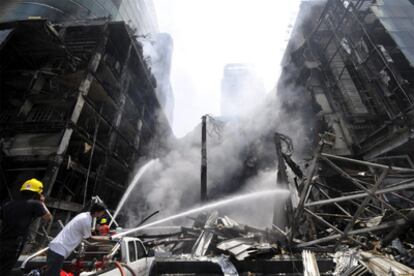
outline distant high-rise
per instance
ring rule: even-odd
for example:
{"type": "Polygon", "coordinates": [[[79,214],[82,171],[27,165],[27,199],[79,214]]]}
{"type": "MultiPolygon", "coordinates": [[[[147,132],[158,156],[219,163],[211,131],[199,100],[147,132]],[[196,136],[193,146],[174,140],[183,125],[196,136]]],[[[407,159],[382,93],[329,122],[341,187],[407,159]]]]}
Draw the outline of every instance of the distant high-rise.
{"type": "Polygon", "coordinates": [[[237,117],[250,110],[265,96],[265,90],[263,82],[256,74],[254,66],[250,64],[236,64],[227,64],[224,68],[223,77],[221,85],[221,116],[230,118],[237,117]]]}

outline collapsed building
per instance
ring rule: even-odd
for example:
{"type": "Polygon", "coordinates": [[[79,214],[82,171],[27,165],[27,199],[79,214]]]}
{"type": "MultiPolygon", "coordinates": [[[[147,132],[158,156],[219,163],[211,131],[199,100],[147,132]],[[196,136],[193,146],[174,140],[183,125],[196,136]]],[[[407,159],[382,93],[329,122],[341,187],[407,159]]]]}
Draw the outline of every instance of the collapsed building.
{"type": "Polygon", "coordinates": [[[287,180],[287,174],[280,181],[287,182],[292,193],[286,215],[287,227],[278,229],[297,248],[335,252],[343,257],[336,260],[344,266],[337,271],[342,275],[360,275],[361,271],[378,275],[385,275],[391,271],[397,275],[413,270],[399,270],[399,264],[393,263],[395,259],[413,268],[412,251],[414,240],[409,231],[412,225],[414,174],[412,159],[414,155],[413,139],[413,55],[414,51],[412,39],[414,7],[413,1],[359,1],[330,0],[325,2],[315,1],[303,2],[298,17],[302,19],[294,28],[283,62],[283,71],[278,91],[280,100],[286,103],[283,108],[287,112],[301,112],[306,121],[309,116],[314,117],[314,123],[308,130],[309,136],[320,135],[308,152],[311,157],[299,173],[293,166],[292,179],[287,180]],[[351,254],[349,248],[358,248],[351,254]],[[307,103],[299,98],[307,98],[307,103]],[[388,259],[387,253],[394,257],[388,259]],[[350,258],[356,260],[353,265],[350,258]]]}
{"type": "Polygon", "coordinates": [[[412,106],[414,85],[412,79],[413,67],[412,16],[414,12],[414,5],[409,1],[397,1],[367,1],[328,1],[323,5],[316,1],[303,2],[299,18],[306,18],[294,30],[284,61],[284,83],[295,83],[306,88],[320,109],[319,117],[335,136],[334,144],[331,153],[357,156],[370,161],[380,160],[389,164],[397,164],[412,167],[412,106]]]}
{"type": "Polygon", "coordinates": [[[16,197],[22,183],[27,179],[35,177],[43,181],[48,205],[55,219],[43,229],[39,229],[40,234],[45,235],[59,229],[57,221],[68,222],[73,214],[80,211],[92,196],[97,195],[111,207],[115,208],[128,184],[130,174],[135,170],[136,162],[158,154],[171,134],[171,129],[155,94],[156,81],[144,59],[142,46],[137,41],[128,25],[123,22],[110,22],[99,20],[53,24],[45,19],[0,23],[0,90],[1,196],[3,200],[16,197]]]}

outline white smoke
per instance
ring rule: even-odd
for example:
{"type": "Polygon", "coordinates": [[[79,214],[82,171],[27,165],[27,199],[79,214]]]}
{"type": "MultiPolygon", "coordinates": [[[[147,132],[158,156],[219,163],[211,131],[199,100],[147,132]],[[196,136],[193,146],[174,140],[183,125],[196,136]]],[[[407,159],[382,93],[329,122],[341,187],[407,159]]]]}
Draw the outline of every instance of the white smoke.
{"type": "MultiPolygon", "coordinates": [[[[296,146],[300,145],[306,136],[306,129],[302,122],[302,115],[294,112],[289,114],[283,112],[274,92],[252,112],[245,115],[237,121],[229,122],[221,129],[213,126],[217,125],[216,120],[211,119],[207,121],[209,135],[207,136],[208,182],[207,181],[209,199],[216,200],[231,193],[243,193],[265,189],[272,189],[276,187],[276,158],[275,149],[272,138],[275,131],[291,136],[296,146]],[[253,174],[245,174],[249,169],[249,157],[254,166],[252,167],[253,174]]],[[[153,211],[160,210],[160,216],[165,217],[191,207],[200,203],[200,175],[201,153],[201,129],[199,125],[193,132],[175,143],[172,149],[166,156],[149,168],[134,191],[124,211],[128,214],[129,226],[135,226],[138,221],[153,211]]],[[[222,208],[221,212],[239,219],[245,223],[263,227],[270,226],[273,206],[271,200],[264,204],[253,201],[230,208],[222,208]]]]}
{"type": "MultiPolygon", "coordinates": [[[[252,106],[257,106],[234,121],[225,122],[225,126],[218,131],[217,122],[220,118],[208,122],[207,152],[208,168],[208,195],[210,200],[216,200],[223,196],[265,189],[272,189],[276,187],[276,158],[275,147],[273,143],[273,133],[278,132],[292,137],[295,153],[294,157],[300,159],[313,139],[309,135],[313,127],[313,119],[309,116],[312,106],[308,93],[304,89],[291,84],[287,79],[282,79],[277,88],[270,92],[265,99],[260,102],[252,102],[252,106]]],[[[171,150],[156,164],[149,169],[137,186],[124,211],[128,218],[129,227],[135,226],[140,219],[153,212],[159,210],[158,218],[166,217],[187,209],[200,203],[201,127],[197,126],[194,131],[177,141],[172,142],[171,150]]],[[[263,227],[271,225],[273,213],[273,201],[252,201],[218,210],[223,214],[229,215],[244,223],[263,227]]]]}

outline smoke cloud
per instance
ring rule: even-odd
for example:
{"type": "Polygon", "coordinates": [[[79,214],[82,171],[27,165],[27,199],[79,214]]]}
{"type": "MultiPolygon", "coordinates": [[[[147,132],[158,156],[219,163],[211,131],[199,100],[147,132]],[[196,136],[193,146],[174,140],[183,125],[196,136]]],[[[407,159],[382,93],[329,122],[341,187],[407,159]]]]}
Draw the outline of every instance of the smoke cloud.
{"type": "MultiPolygon", "coordinates": [[[[287,113],[279,100],[279,96],[273,90],[252,112],[245,114],[237,120],[229,122],[220,122],[220,118],[210,118],[207,123],[208,193],[209,200],[216,200],[226,196],[268,189],[277,188],[276,179],[276,162],[275,147],[273,143],[273,133],[277,131],[291,137],[299,157],[306,147],[308,132],[311,127],[308,123],[304,124],[304,117],[302,113],[295,111],[287,113]]],[[[147,215],[160,209],[160,217],[166,217],[200,204],[201,129],[199,125],[193,132],[179,140],[171,141],[171,151],[149,168],[134,190],[127,203],[124,212],[129,219],[127,225],[131,227],[147,215]]],[[[220,213],[235,218],[243,223],[262,227],[271,226],[273,202],[252,201],[219,209],[220,213]]],[[[296,91],[289,99],[288,105],[301,106],[307,105],[307,98],[296,91]]],[[[299,91],[297,87],[288,86],[283,88],[285,93],[289,93],[294,90],[299,91]]]]}
{"type": "MultiPolygon", "coordinates": [[[[275,88],[263,98],[259,98],[251,103],[254,108],[240,108],[248,111],[231,120],[220,118],[210,117],[207,123],[208,196],[209,200],[217,200],[226,196],[276,188],[276,159],[275,146],[273,142],[273,133],[278,132],[291,137],[295,148],[294,159],[299,160],[307,156],[309,147],[314,143],[314,138],[311,134],[315,132],[314,128],[316,120],[313,103],[308,91],[291,81],[291,76],[287,70],[275,88]]],[[[178,140],[170,140],[170,151],[147,171],[134,190],[123,211],[124,215],[128,218],[126,226],[133,227],[143,218],[154,211],[159,210],[158,218],[164,218],[200,204],[201,130],[200,124],[192,132],[178,140]]],[[[242,223],[260,227],[270,227],[273,214],[273,202],[269,200],[265,201],[255,200],[218,209],[221,215],[228,215],[242,223]]],[[[177,226],[185,221],[176,221],[177,226]]]]}

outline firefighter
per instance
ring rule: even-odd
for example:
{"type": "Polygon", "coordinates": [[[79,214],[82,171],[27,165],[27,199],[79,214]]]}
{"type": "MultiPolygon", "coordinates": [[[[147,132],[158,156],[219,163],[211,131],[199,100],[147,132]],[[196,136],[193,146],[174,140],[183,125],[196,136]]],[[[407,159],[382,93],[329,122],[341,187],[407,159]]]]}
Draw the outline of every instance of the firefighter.
{"type": "Polygon", "coordinates": [[[45,273],[46,276],[59,276],[64,261],[82,241],[82,239],[90,239],[94,241],[109,241],[110,237],[95,236],[91,236],[93,218],[100,218],[105,214],[106,206],[100,203],[95,203],[91,206],[90,211],[81,213],[74,217],[59,233],[50,243],[47,258],[47,269],[45,273]]]}
{"type": "Polygon", "coordinates": [[[50,221],[52,217],[44,203],[43,188],[43,183],[34,178],[25,181],[20,190],[21,195],[21,199],[17,200],[12,200],[1,206],[0,215],[0,219],[2,222],[2,228],[0,234],[0,275],[9,275],[10,272],[15,265],[27,239],[30,225],[36,218],[41,217],[45,221],[50,221]]]}
{"type": "Polygon", "coordinates": [[[107,236],[109,234],[110,230],[110,228],[108,224],[107,225],[107,220],[106,218],[102,218],[100,221],[98,231],[99,231],[99,235],[103,236],[107,236]]]}

